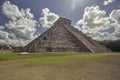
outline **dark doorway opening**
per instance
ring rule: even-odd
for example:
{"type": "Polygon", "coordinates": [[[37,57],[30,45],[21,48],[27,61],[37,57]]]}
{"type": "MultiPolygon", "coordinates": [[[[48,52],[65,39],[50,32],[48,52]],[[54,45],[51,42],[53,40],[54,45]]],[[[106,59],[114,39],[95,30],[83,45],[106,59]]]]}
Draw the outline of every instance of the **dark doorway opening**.
{"type": "Polygon", "coordinates": [[[47,37],[44,37],[43,40],[47,40],[47,37]]]}
{"type": "Polygon", "coordinates": [[[52,52],[52,47],[47,47],[46,50],[48,52],[52,52]]]}

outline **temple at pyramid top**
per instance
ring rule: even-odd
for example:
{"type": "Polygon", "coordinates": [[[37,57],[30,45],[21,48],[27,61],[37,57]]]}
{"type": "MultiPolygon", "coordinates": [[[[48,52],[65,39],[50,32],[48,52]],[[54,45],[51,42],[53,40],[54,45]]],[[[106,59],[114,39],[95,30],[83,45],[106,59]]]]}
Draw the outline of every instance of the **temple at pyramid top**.
{"type": "Polygon", "coordinates": [[[64,18],[60,17],[54,24],[59,24],[57,23],[63,22],[67,24],[67,22],[70,26],[71,24],[71,20],[64,18]]]}
{"type": "Polygon", "coordinates": [[[52,27],[42,34],[35,39],[23,48],[23,51],[30,52],[110,52],[110,50],[105,47],[106,46],[101,45],[96,41],[92,39],[89,37],[88,37],[80,31],[72,26],[71,24],[71,20],[70,20],[63,18],[60,17],[54,24],[53,27],[52,27]]]}

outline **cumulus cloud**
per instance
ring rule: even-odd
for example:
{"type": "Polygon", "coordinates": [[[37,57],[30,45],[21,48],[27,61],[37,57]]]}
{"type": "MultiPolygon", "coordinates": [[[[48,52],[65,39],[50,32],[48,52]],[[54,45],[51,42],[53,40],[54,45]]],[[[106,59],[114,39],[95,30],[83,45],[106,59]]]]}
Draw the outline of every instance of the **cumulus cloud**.
{"type": "Polygon", "coordinates": [[[30,11],[32,10],[30,8],[18,10],[20,9],[15,5],[10,3],[10,1],[5,1],[2,7],[2,8],[4,15],[5,15],[11,20],[16,20],[20,18],[24,18],[25,17],[30,19],[35,17],[34,16],[30,11]]]}
{"type": "Polygon", "coordinates": [[[34,34],[36,31],[35,24],[36,26],[36,21],[31,19],[23,18],[20,19],[16,21],[10,21],[7,23],[5,25],[9,31],[9,33],[13,33],[14,35],[14,37],[24,39],[30,39],[34,38],[34,34]]]}
{"type": "Polygon", "coordinates": [[[0,40],[3,39],[3,40],[8,39],[8,34],[5,30],[4,32],[4,27],[2,26],[0,26],[0,40]]]}
{"type": "Polygon", "coordinates": [[[24,46],[33,40],[34,39],[30,40],[18,39],[6,39],[8,40],[4,43],[15,46],[24,46]]]}
{"type": "Polygon", "coordinates": [[[25,9],[21,9],[21,12],[16,5],[12,4],[8,1],[6,1],[3,5],[3,11],[6,16],[12,20],[13,21],[10,21],[7,23],[5,25],[9,31],[9,33],[13,33],[12,37],[14,35],[15,38],[25,39],[29,40],[33,38],[34,38],[34,34],[36,30],[35,25],[36,27],[36,21],[32,18],[34,18],[34,15],[29,11],[31,11],[30,8],[25,9]]]}
{"type": "Polygon", "coordinates": [[[7,45],[8,43],[4,40],[0,39],[0,45],[7,45]]]}
{"type": "Polygon", "coordinates": [[[3,45],[7,44],[6,41],[8,38],[9,33],[5,31],[4,30],[5,27],[4,26],[0,26],[0,45],[3,45]]]}
{"type": "Polygon", "coordinates": [[[52,12],[47,8],[43,9],[41,15],[40,20],[39,18],[40,23],[39,23],[34,19],[34,15],[31,13],[31,9],[29,8],[24,9],[20,9],[14,4],[10,3],[10,1],[5,1],[2,6],[2,9],[3,13],[9,20],[8,22],[3,25],[5,26],[0,26],[0,44],[5,44],[5,43],[10,45],[19,46],[24,46],[34,39],[39,35],[40,31],[42,32],[41,29],[45,31],[47,29],[51,26],[53,25],[53,24],[59,17],[58,15],[52,12]]]}
{"type": "Polygon", "coordinates": [[[110,18],[113,22],[114,20],[116,24],[120,24],[120,9],[116,10],[113,10],[110,14],[110,18]]]}
{"type": "Polygon", "coordinates": [[[39,23],[43,26],[41,27],[51,27],[53,24],[59,17],[58,15],[52,12],[49,12],[51,11],[47,8],[43,9],[42,10],[42,15],[41,13],[42,18],[41,16],[39,20],[41,22],[39,23]]]}
{"type": "Polygon", "coordinates": [[[115,22],[111,24],[113,25],[114,27],[115,25],[115,32],[111,34],[114,36],[118,38],[120,38],[120,9],[117,10],[113,10],[110,14],[110,17],[111,21],[115,22]]]}
{"type": "MultiPolygon", "coordinates": [[[[35,19],[34,21],[34,16],[31,12],[31,9],[29,8],[25,9],[21,9],[21,10],[15,5],[10,3],[9,1],[5,1],[2,6],[2,8],[4,15],[8,17],[10,20],[9,19],[8,23],[5,23],[5,27],[7,31],[8,32],[2,31],[0,31],[0,39],[6,39],[7,37],[7,42],[12,45],[12,44],[16,45],[20,44],[18,45],[24,45],[22,44],[26,45],[27,43],[28,42],[36,37],[38,35],[35,35],[36,29],[36,25],[37,21],[35,19]]],[[[5,28],[2,26],[0,26],[0,30],[2,30],[5,28]]]]}
{"type": "Polygon", "coordinates": [[[116,29],[115,27],[115,32],[111,34],[115,37],[115,38],[120,39],[120,25],[117,25],[116,29]]]}
{"type": "Polygon", "coordinates": [[[107,29],[111,26],[110,23],[109,18],[107,17],[105,17],[106,11],[102,10],[100,10],[99,6],[92,6],[90,7],[86,7],[84,11],[83,19],[80,19],[77,23],[77,25],[80,25],[78,26],[82,25],[82,27],[81,28],[84,33],[87,34],[91,35],[92,34],[96,34],[97,31],[98,33],[98,31],[107,29]]]}
{"type": "Polygon", "coordinates": [[[98,7],[100,6],[90,6],[92,7],[87,7],[85,8],[83,18],[79,20],[76,24],[77,24],[76,28],[77,28],[82,31],[82,32],[86,34],[94,39],[99,40],[113,39],[117,39],[120,38],[119,34],[120,32],[120,22],[119,24],[120,20],[120,11],[118,10],[114,10],[109,14],[111,15],[107,17],[106,15],[106,11],[104,10],[102,10],[98,7]]]}
{"type": "Polygon", "coordinates": [[[7,39],[8,37],[8,33],[4,31],[1,31],[0,29],[0,39],[7,39]]]}
{"type": "Polygon", "coordinates": [[[3,30],[5,28],[2,26],[0,26],[0,30],[3,30]]]}
{"type": "Polygon", "coordinates": [[[104,3],[102,4],[107,5],[117,0],[104,0],[104,3]]]}
{"type": "Polygon", "coordinates": [[[21,17],[22,15],[17,6],[13,4],[12,5],[9,1],[5,1],[2,7],[3,11],[3,12],[8,18],[12,20],[16,20],[16,19],[21,17]]]}

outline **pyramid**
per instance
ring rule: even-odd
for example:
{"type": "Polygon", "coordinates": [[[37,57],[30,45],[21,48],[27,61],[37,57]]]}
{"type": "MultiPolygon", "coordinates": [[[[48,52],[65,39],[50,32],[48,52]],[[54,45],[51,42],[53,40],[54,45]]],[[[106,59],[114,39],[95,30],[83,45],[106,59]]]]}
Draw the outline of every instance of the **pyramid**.
{"type": "Polygon", "coordinates": [[[105,47],[104,46],[99,44],[97,41],[93,40],[89,37],[88,37],[80,31],[72,26],[71,24],[71,20],[70,20],[63,18],[59,18],[54,24],[54,25],[45,32],[39,36],[23,48],[25,50],[23,51],[30,52],[94,52],[92,53],[97,52],[110,52],[110,50],[105,47]]]}

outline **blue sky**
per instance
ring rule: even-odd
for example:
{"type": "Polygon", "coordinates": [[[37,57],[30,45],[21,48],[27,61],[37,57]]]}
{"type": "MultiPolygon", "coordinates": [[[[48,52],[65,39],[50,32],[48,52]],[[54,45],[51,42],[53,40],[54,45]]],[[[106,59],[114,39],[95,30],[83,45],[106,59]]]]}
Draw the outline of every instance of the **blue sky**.
{"type": "Polygon", "coordinates": [[[72,24],[81,31],[94,39],[98,40],[115,39],[119,39],[120,24],[119,23],[120,15],[116,15],[119,14],[120,14],[120,0],[0,0],[0,24],[1,28],[0,33],[0,44],[3,44],[21,45],[32,40],[44,31],[46,30],[53,25],[53,24],[59,17],[63,17],[72,20],[72,24]],[[26,25],[27,22],[32,22],[27,24],[26,25]],[[23,43],[18,43],[21,41],[23,43]],[[13,43],[12,41],[14,41],[14,44],[13,43]],[[32,26],[29,25],[33,24],[32,25],[32,26]],[[93,21],[88,21],[91,20],[93,21]],[[89,15],[89,19],[88,17],[89,15]],[[28,31],[27,29],[28,27],[28,31]]]}
{"type": "MultiPolygon", "coordinates": [[[[96,5],[100,6],[100,8],[105,10],[105,12],[106,10],[108,14],[107,15],[114,9],[118,9],[120,4],[120,1],[118,0],[117,0],[111,4],[110,4],[106,6],[103,5],[103,0],[73,0],[73,3],[72,0],[33,0],[35,1],[31,0],[9,0],[11,3],[16,5],[20,8],[18,9],[25,8],[23,9],[28,8],[30,8],[32,13],[34,13],[35,19],[37,19],[38,20],[40,16],[41,10],[45,8],[48,8],[53,12],[59,15],[59,16],[67,18],[72,20],[74,23],[81,18],[82,18],[84,11],[84,9],[88,6],[96,5]],[[74,4],[76,4],[76,8],[75,6],[74,10],[72,10],[72,7],[74,3],[74,1],[79,1],[74,4]]],[[[0,22],[1,20],[0,24],[3,24],[3,22],[7,21],[2,19],[6,17],[1,17],[5,15],[2,14],[2,10],[0,7],[0,22]]],[[[6,1],[8,0],[0,0],[0,4],[2,7],[2,4],[6,1]]]]}

